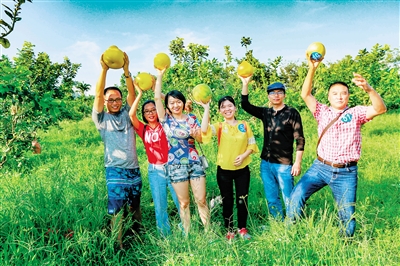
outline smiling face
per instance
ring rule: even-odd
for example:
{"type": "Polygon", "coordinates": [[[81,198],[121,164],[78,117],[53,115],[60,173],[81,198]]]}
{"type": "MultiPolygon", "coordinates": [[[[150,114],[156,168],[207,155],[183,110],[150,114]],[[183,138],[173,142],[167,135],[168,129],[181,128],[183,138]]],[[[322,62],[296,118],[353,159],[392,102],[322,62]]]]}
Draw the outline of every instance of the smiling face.
{"type": "Polygon", "coordinates": [[[171,96],[169,96],[168,99],[167,106],[172,115],[181,115],[183,111],[184,105],[183,101],[177,98],[175,98],[171,96]]]}
{"type": "Polygon", "coordinates": [[[146,104],[145,104],[143,108],[143,117],[146,121],[145,122],[150,124],[158,122],[158,118],[155,104],[151,102],[146,104]]]}
{"type": "Polygon", "coordinates": [[[344,110],[348,104],[350,94],[349,93],[348,87],[342,84],[335,84],[330,87],[328,94],[328,99],[330,103],[331,107],[332,107],[337,110],[344,110]]]}
{"type": "Polygon", "coordinates": [[[108,90],[105,95],[105,105],[109,113],[114,114],[119,112],[121,108],[122,104],[122,97],[119,91],[115,90],[108,90]]]}
{"type": "Polygon", "coordinates": [[[225,100],[220,103],[219,110],[222,116],[226,119],[234,119],[234,118],[236,111],[236,106],[232,102],[228,100],[225,100]]]}

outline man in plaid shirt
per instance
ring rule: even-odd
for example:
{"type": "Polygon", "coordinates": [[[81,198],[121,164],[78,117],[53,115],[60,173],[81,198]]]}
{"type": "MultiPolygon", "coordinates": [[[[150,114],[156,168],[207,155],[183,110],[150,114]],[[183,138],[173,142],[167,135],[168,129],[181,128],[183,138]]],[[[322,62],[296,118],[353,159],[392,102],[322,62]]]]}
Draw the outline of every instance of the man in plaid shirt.
{"type": "Polygon", "coordinates": [[[357,185],[357,163],[360,158],[361,150],[361,126],[375,117],[386,112],[386,107],[381,97],[367,82],[361,75],[354,73],[353,83],[362,89],[369,95],[372,105],[348,108],[349,90],[347,84],[340,82],[333,83],[330,87],[328,93],[329,106],[320,103],[311,95],[313,77],[321,61],[308,59],[309,71],[303,84],[301,96],[317,121],[318,125],[318,135],[320,136],[329,123],[340,114],[339,119],[332,124],[320,140],[317,150],[317,159],[296,185],[291,195],[288,216],[289,220],[293,221],[301,216],[305,203],[311,195],[327,185],[331,189],[338,208],[338,213],[342,228],[341,233],[349,238],[354,235],[356,224],[354,216],[357,185]]]}

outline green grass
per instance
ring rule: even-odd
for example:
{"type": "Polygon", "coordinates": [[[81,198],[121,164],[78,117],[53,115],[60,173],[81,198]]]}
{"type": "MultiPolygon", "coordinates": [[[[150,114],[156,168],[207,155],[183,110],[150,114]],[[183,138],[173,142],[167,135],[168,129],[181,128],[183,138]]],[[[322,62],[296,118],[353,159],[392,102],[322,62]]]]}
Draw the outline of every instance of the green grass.
{"type": "MultiPolygon", "coordinates": [[[[347,240],[340,237],[336,212],[331,192],[326,188],[313,195],[308,202],[306,212],[308,217],[290,227],[269,217],[259,173],[259,154],[255,155],[250,166],[252,175],[249,197],[249,229],[254,238],[250,241],[237,240],[230,244],[225,241],[220,206],[213,210],[211,232],[204,233],[196,210],[192,203],[192,219],[193,229],[188,238],[183,238],[178,227],[179,218],[173,208],[173,201],[169,200],[173,229],[173,234],[167,239],[160,238],[156,233],[154,211],[147,176],[147,162],[142,142],[137,141],[144,185],[142,194],[143,224],[145,232],[141,237],[126,238],[127,251],[121,252],[115,249],[116,232],[111,232],[108,223],[110,218],[106,213],[107,197],[103,161],[103,145],[97,131],[89,118],[77,123],[63,122],[60,128],[52,128],[49,132],[41,134],[42,155],[27,154],[29,160],[17,170],[4,168],[0,172],[0,265],[301,265],[400,265],[400,233],[400,182],[399,178],[400,116],[398,112],[380,116],[364,126],[362,156],[359,165],[359,183],[356,209],[357,229],[354,239],[347,240]]],[[[316,124],[309,113],[302,113],[307,143],[302,167],[304,173],[315,158],[315,146],[317,141],[316,124]]],[[[207,174],[207,194],[209,199],[219,194],[215,176],[215,162],[216,145],[202,145],[211,164],[207,174]]],[[[262,140],[258,139],[261,149],[262,140]]]]}

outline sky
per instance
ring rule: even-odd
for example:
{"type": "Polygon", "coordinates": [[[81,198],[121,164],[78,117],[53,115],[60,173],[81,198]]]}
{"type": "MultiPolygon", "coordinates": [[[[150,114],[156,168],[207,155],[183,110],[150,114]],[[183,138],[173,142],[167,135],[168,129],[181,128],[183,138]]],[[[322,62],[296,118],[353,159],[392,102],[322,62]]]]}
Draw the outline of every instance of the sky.
{"type": "MultiPolygon", "coordinates": [[[[68,57],[72,62],[81,64],[76,80],[90,84],[92,88],[88,94],[94,94],[95,85],[101,70],[100,61],[101,54],[111,45],[116,45],[128,54],[130,61],[130,70],[134,76],[139,72],[147,72],[156,74],[153,64],[153,57],[160,52],[169,53],[169,43],[178,37],[184,39],[184,44],[194,43],[209,46],[209,58],[216,58],[222,61],[225,57],[224,46],[229,45],[234,58],[242,58],[247,50],[240,45],[241,37],[251,37],[252,43],[249,47],[256,58],[265,63],[281,55],[284,62],[305,62],[305,51],[310,44],[317,41],[323,43],[326,48],[325,62],[334,62],[341,59],[347,55],[356,56],[361,49],[370,50],[376,44],[388,44],[392,48],[399,48],[400,8],[400,1],[266,1],[254,0],[248,1],[208,0],[192,1],[108,0],[60,1],[33,0],[22,5],[21,16],[22,20],[16,23],[14,32],[7,36],[12,46],[6,50],[1,46],[0,53],[13,58],[26,40],[35,46],[35,53],[46,52],[53,62],[62,62],[64,57],[68,57]]],[[[109,69],[107,77],[106,86],[118,84],[122,70],[109,69]]],[[[13,7],[14,2],[1,0],[2,4],[13,7]]],[[[8,21],[2,5],[1,18],[8,21]]]]}

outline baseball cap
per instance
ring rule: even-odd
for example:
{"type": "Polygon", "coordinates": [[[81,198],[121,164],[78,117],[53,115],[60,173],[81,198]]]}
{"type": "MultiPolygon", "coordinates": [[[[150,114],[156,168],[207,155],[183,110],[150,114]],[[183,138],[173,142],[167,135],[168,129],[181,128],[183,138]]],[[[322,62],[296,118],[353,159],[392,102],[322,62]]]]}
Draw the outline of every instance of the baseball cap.
{"type": "Polygon", "coordinates": [[[286,89],[285,85],[279,82],[274,82],[276,83],[270,84],[267,88],[267,92],[273,91],[274,90],[281,90],[285,91],[286,89]]]}

